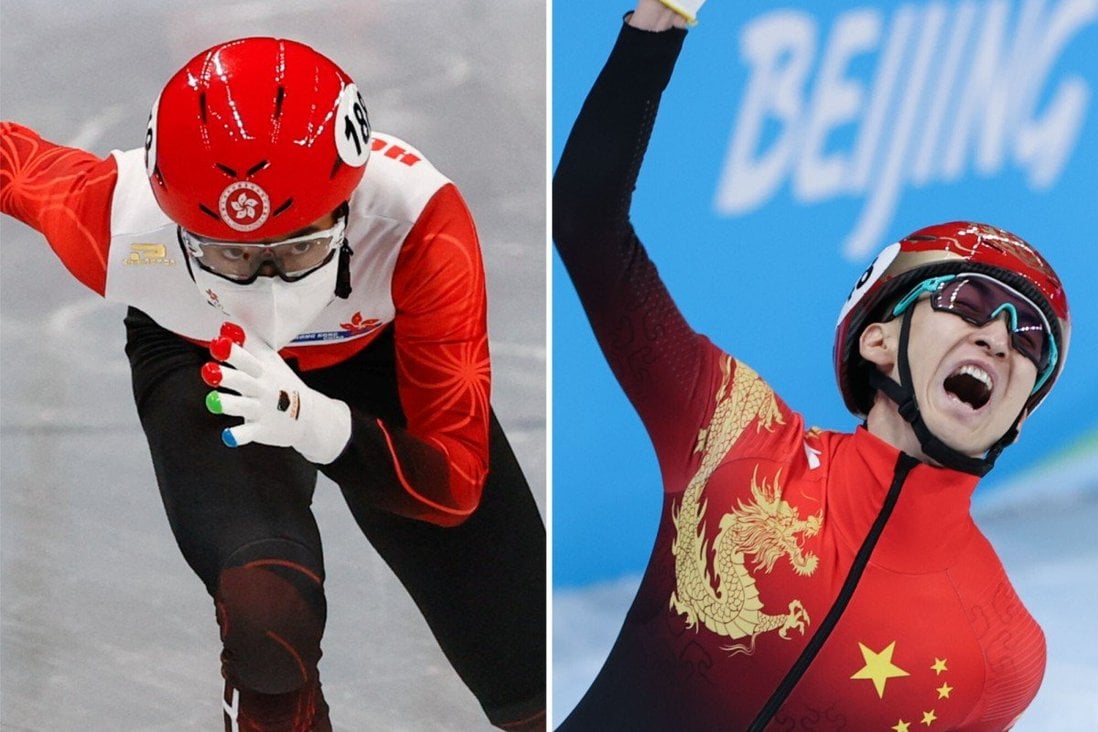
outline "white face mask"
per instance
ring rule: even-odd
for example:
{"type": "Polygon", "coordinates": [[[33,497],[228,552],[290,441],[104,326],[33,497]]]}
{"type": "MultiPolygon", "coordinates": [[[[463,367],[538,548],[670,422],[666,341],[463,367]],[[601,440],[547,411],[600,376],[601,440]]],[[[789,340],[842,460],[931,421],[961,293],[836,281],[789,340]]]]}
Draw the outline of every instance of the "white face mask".
{"type": "Polygon", "coordinates": [[[337,279],[339,258],[338,253],[331,260],[305,277],[294,282],[287,282],[278,277],[261,276],[249,284],[239,284],[206,271],[192,261],[191,268],[195,283],[208,301],[217,301],[220,310],[238,322],[250,333],[261,339],[277,351],[287,345],[332,302],[337,279]]]}

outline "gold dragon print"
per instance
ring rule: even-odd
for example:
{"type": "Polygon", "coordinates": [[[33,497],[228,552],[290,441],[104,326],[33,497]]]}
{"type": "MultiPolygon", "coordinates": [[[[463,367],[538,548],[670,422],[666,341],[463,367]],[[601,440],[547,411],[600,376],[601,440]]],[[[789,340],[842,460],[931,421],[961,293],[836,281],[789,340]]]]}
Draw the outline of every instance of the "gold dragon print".
{"type": "Polygon", "coordinates": [[[755,371],[738,362],[734,382],[730,388],[732,359],[726,355],[721,363],[722,381],[716,395],[716,409],[708,426],[700,431],[695,451],[702,453],[701,465],[689,483],[677,511],[672,516],[676,534],[671,550],[675,558],[676,588],[670,599],[670,608],[686,617],[687,628],[697,628],[699,623],[712,632],[732,640],[749,638],[751,642],[722,646],[724,651],[752,653],[757,635],[774,630],[785,640],[793,628],[803,633],[811,619],[799,600],[790,601],[787,614],[765,614],[755,580],[746,565],[747,555],[753,556],[754,569],[769,573],[779,558],[786,555],[797,575],[813,575],[819,559],[813,554],[801,552],[800,539],[818,533],[822,514],[815,514],[802,521],[796,509],[782,498],[779,470],[771,480],[758,481],[757,466],[751,482],[752,501],[743,502],[722,516],[714,542],[713,565],[709,568],[709,543],[705,535],[704,518],[706,507],[703,491],[720,462],[751,422],[757,420],[756,430],[769,429],[783,421],[773,392],[755,371]]]}

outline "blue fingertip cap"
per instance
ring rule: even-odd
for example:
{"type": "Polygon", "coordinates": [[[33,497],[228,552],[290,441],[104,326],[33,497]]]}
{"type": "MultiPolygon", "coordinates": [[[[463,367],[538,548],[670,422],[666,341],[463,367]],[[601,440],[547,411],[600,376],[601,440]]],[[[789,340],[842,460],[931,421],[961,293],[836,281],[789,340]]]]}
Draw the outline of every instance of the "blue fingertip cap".
{"type": "Polygon", "coordinates": [[[225,445],[229,447],[234,448],[238,446],[238,444],[233,436],[230,428],[227,428],[222,431],[222,440],[225,445]]]}

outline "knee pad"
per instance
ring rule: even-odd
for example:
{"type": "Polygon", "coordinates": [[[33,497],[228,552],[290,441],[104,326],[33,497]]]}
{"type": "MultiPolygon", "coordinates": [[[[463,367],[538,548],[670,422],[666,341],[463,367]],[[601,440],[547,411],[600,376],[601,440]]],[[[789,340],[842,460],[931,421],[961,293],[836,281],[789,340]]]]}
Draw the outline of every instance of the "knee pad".
{"type": "Polygon", "coordinates": [[[272,539],[248,544],[231,555],[221,571],[215,593],[215,601],[223,646],[222,661],[223,673],[229,682],[241,688],[264,694],[284,694],[315,681],[326,614],[321,563],[308,549],[298,543],[282,539],[272,539]]]}

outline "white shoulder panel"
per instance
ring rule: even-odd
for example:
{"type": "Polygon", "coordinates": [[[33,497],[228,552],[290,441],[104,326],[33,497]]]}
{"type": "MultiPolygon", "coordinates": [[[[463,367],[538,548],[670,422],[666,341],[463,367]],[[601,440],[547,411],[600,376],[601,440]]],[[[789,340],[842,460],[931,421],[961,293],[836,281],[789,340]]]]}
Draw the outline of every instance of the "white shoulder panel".
{"type": "Polygon", "coordinates": [[[208,340],[214,337],[225,318],[206,302],[191,278],[176,233],[176,227],[159,208],[147,179],[142,149],[112,152],[118,167],[118,179],[111,205],[111,242],[109,250],[105,298],[139,308],[165,328],[190,338],[208,340]]]}
{"type": "Polygon", "coordinates": [[[347,241],[354,253],[351,259],[352,294],[349,300],[335,300],[294,344],[299,345],[358,337],[392,321],[395,316],[395,305],[392,299],[392,281],[398,257],[408,234],[431,199],[449,180],[440,173],[412,146],[393,136],[375,133],[374,146],[363,180],[352,196],[347,231],[347,241]]]}

